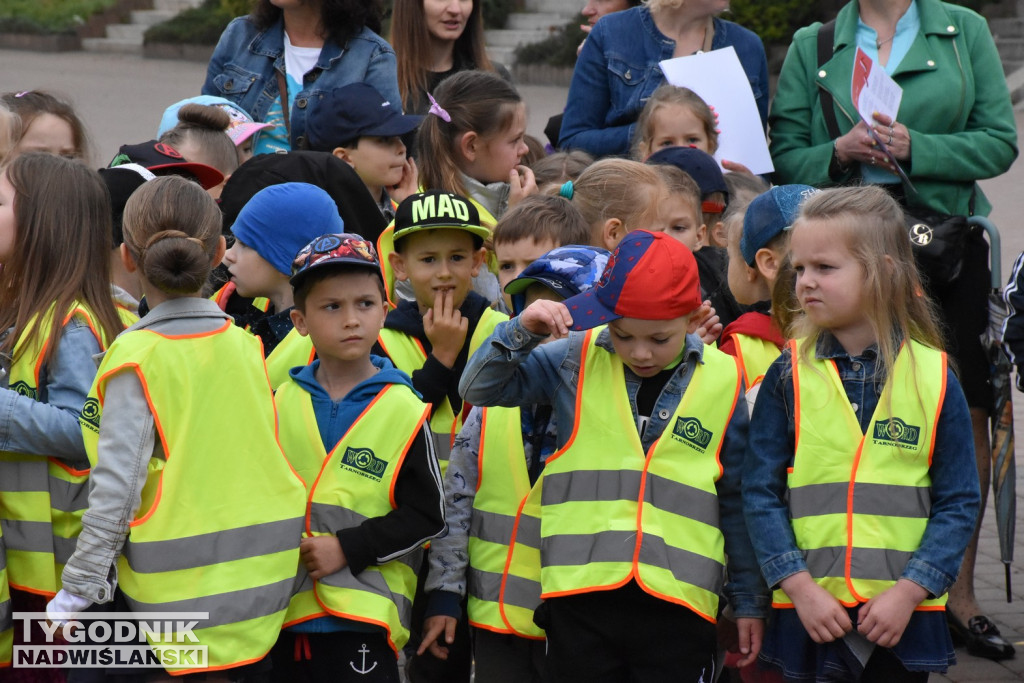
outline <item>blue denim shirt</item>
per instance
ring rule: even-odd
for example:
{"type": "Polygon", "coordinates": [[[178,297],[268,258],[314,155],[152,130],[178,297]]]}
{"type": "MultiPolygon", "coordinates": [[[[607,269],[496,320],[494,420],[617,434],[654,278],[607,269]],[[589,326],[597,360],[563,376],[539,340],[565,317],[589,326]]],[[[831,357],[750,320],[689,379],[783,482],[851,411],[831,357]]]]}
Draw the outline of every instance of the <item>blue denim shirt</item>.
{"type": "MultiPolygon", "coordinates": [[[[95,336],[87,323],[76,315],[64,327],[55,357],[41,371],[38,401],[8,388],[9,377],[5,371],[0,384],[0,450],[21,453],[54,457],[78,468],[88,467],[88,460],[78,419],[91,387],[97,370],[97,364],[93,357],[101,351],[95,336]]],[[[4,370],[8,369],[5,359],[4,370]]]]}
{"type": "MultiPolygon", "coordinates": [[[[259,31],[249,17],[240,17],[233,20],[224,31],[210,60],[202,94],[220,96],[235,102],[259,122],[263,121],[274,102],[280,97],[277,73],[285,74],[283,21],[279,21],[264,31],[259,31]]],[[[330,40],[325,42],[315,68],[305,76],[303,89],[296,96],[290,113],[291,141],[292,149],[303,148],[307,115],[330,90],[358,81],[372,85],[388,102],[401,102],[397,82],[396,58],[393,48],[382,38],[365,26],[341,47],[330,40]]]]}
{"type": "MultiPolygon", "coordinates": [[[[786,468],[792,465],[795,445],[794,399],[790,354],[786,349],[766,373],[751,419],[753,425],[743,470],[743,499],[747,522],[763,575],[769,586],[775,587],[784,579],[807,568],[803,554],[796,544],[786,501],[786,468]]],[[[932,597],[946,593],[956,578],[965,548],[973,532],[980,505],[980,494],[969,411],[959,383],[951,369],[948,373],[945,397],[940,413],[931,468],[931,513],[920,545],[901,575],[925,588],[932,597]]],[[[852,357],[831,337],[825,337],[818,346],[817,357],[834,360],[847,395],[863,430],[867,429],[883,386],[873,379],[877,361],[875,348],[866,349],[862,355],[852,357]]]]}
{"type": "MultiPolygon", "coordinates": [[[[530,333],[514,318],[498,325],[490,337],[468,361],[460,382],[460,392],[468,403],[478,406],[517,406],[550,403],[557,423],[557,443],[559,448],[567,442],[575,424],[575,399],[585,334],[573,331],[568,338],[537,346],[545,338],[530,333]]],[[[720,523],[728,559],[729,578],[724,590],[738,617],[765,617],[770,609],[767,590],[760,575],[743,517],[739,478],[748,427],[747,410],[734,410],[724,438],[720,459],[724,473],[716,485],[720,506],[720,523]]],[[[657,399],[641,442],[646,451],[660,437],[686,389],[697,364],[702,362],[704,347],[699,337],[687,334],[683,359],[657,399]]],[[[641,380],[625,366],[626,388],[636,424],[636,398],[641,380]]],[[[614,353],[608,329],[599,331],[597,345],[614,353]]]]}
{"type": "MultiPolygon", "coordinates": [[[[634,134],[637,119],[647,100],[665,80],[658,62],[672,58],[676,43],[658,30],[648,8],[642,6],[603,16],[594,27],[585,42],[574,69],[559,140],[559,147],[584,150],[596,156],[627,154],[634,134]]],[[[756,34],[732,22],[714,18],[713,50],[733,46],[748,78],[764,127],[767,122],[769,87],[766,57],[762,42],[756,34]]]]}

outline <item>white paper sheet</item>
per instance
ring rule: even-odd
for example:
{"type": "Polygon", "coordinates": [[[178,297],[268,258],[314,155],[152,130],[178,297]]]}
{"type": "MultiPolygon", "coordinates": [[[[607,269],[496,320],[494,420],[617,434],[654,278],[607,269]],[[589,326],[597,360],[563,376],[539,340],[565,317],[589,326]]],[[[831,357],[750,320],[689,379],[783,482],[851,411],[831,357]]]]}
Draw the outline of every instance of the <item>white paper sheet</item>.
{"type": "Polygon", "coordinates": [[[673,85],[689,88],[715,109],[719,116],[719,146],[714,156],[720,163],[723,159],[744,164],[756,175],[774,171],[756,102],[746,75],[732,46],[717,50],[666,60],[659,62],[667,81],[673,85]]]}

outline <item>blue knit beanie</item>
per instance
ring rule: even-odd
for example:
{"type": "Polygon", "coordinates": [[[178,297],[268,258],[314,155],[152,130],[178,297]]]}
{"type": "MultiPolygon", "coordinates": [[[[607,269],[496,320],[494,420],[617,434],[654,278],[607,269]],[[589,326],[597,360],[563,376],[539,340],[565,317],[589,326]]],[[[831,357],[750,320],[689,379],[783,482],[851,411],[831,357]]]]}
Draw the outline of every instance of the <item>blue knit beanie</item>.
{"type": "Polygon", "coordinates": [[[335,202],[322,188],[311,184],[291,182],[269,186],[259,191],[245,204],[232,227],[232,232],[236,238],[252,249],[284,275],[290,276],[293,259],[302,248],[316,237],[325,234],[344,233],[344,225],[335,202]]]}

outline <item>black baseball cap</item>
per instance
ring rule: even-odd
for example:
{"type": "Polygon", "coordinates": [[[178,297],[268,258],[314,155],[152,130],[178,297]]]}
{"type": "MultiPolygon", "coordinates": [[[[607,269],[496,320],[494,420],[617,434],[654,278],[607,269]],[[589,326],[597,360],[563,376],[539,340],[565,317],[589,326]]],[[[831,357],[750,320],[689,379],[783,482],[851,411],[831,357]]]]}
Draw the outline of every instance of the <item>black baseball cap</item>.
{"type": "Polygon", "coordinates": [[[204,189],[209,189],[218,185],[224,181],[224,175],[218,170],[208,165],[187,161],[172,145],[154,140],[137,144],[120,146],[118,153],[107,166],[112,168],[131,163],[137,164],[158,175],[176,174],[194,177],[204,189]]]}
{"type": "Polygon", "coordinates": [[[436,190],[410,195],[398,207],[395,214],[393,240],[395,242],[409,235],[423,230],[448,228],[467,231],[483,240],[489,239],[491,232],[488,228],[481,226],[478,211],[471,201],[459,195],[444,191],[436,190]]]}

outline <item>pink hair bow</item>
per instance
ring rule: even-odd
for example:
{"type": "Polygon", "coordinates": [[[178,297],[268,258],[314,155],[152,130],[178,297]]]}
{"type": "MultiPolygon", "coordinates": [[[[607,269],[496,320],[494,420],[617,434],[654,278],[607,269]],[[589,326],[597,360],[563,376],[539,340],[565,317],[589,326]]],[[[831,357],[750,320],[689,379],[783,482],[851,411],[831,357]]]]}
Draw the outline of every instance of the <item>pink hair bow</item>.
{"type": "Polygon", "coordinates": [[[431,105],[428,112],[429,113],[437,116],[446,122],[451,122],[451,116],[446,110],[439,105],[432,95],[428,93],[427,95],[431,105]]]}

